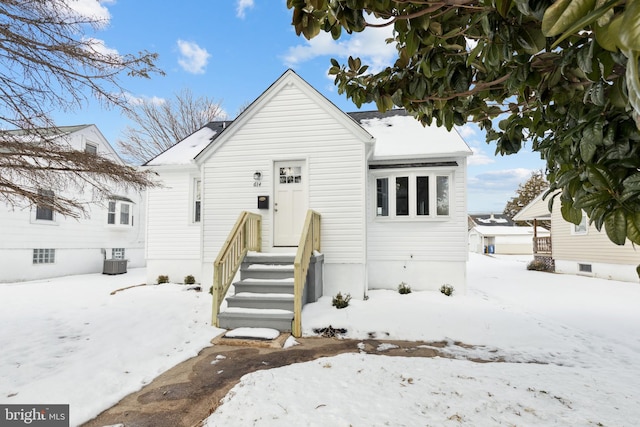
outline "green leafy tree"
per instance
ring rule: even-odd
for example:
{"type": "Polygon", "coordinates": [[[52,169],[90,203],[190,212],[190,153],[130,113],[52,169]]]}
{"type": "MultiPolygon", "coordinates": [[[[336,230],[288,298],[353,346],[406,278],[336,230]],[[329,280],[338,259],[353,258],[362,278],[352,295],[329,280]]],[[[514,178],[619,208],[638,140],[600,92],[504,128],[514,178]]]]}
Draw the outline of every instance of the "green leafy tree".
{"type": "Polygon", "coordinates": [[[488,141],[496,141],[498,154],[516,153],[527,140],[546,162],[549,194],[559,193],[562,214],[569,222],[580,223],[583,209],[598,229],[604,227],[609,238],[617,244],[624,244],[627,238],[640,245],[640,80],[637,75],[640,49],[640,0],[481,0],[404,1],[380,0],[287,0],[296,32],[310,39],[325,30],[338,40],[344,32],[360,32],[375,26],[392,26],[394,31],[388,42],[396,45],[397,57],[393,65],[372,74],[360,59],[350,57],[346,65],[332,59],[329,73],[334,76],[339,93],[344,94],[358,106],[374,101],[380,111],[401,105],[427,126],[432,123],[449,128],[472,121],[485,130],[488,141]]]}
{"type": "MultiPolygon", "coordinates": [[[[534,171],[525,183],[520,184],[516,191],[516,195],[508,201],[504,209],[503,213],[512,218],[534,199],[549,188],[549,184],[546,180],[542,171],[534,171]]],[[[546,228],[550,228],[550,223],[545,221],[542,226],[546,228]]],[[[520,225],[527,225],[525,224],[517,224],[520,225]]]]}

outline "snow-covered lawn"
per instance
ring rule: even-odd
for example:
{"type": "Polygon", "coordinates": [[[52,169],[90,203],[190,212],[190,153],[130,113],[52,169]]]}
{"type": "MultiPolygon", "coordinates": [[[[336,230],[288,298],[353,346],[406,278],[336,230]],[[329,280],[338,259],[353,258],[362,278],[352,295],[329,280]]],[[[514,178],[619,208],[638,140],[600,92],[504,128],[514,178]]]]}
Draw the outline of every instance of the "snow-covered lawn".
{"type": "Polygon", "coordinates": [[[114,276],[98,274],[75,276],[11,284],[0,284],[0,402],[7,404],[27,403],[34,404],[70,404],[71,425],[76,425],[92,418],[178,363],[194,356],[222,331],[210,326],[211,301],[209,293],[189,291],[185,285],[166,285],[134,287],[111,295],[111,291],[145,282],[145,269],[130,269],[127,274],[114,276]]]}
{"type": "MultiPolygon", "coordinates": [[[[488,257],[470,253],[467,294],[447,297],[437,292],[414,292],[405,296],[392,291],[371,291],[368,301],[352,300],[349,307],[340,311],[331,306],[330,295],[303,309],[304,334],[313,335],[313,328],[345,328],[349,338],[401,339],[450,342],[445,349],[453,358],[418,358],[349,354],[249,374],[235,387],[208,421],[209,425],[355,425],[423,425],[483,425],[634,426],[640,418],[640,284],[525,271],[526,261],[520,257],[488,257]],[[507,362],[471,363],[470,358],[507,362]],[[476,346],[470,349],[455,345],[454,341],[476,346]]],[[[222,331],[209,326],[210,294],[188,291],[183,285],[141,286],[110,295],[113,290],[144,282],[144,270],[131,270],[126,275],[106,276],[98,274],[12,284],[0,284],[0,402],[5,403],[70,403],[72,426],[89,419],[170,367],[196,354],[222,331]]]]}
{"type": "Polygon", "coordinates": [[[434,292],[415,292],[405,296],[392,291],[371,291],[369,301],[352,300],[348,309],[333,309],[329,295],[303,309],[304,333],[311,334],[314,328],[332,327],[347,329],[346,337],[364,339],[373,333],[378,339],[445,340],[451,344],[445,349],[455,359],[394,357],[360,354],[348,354],[246,375],[209,419],[208,426],[235,425],[279,426],[283,425],[424,426],[462,425],[475,426],[550,426],[636,426],[640,420],[640,285],[582,277],[526,271],[527,257],[488,257],[470,253],[467,294],[448,297],[434,292]],[[504,363],[474,363],[469,358],[508,361],[504,363]],[[454,345],[456,341],[477,346],[473,350],[454,345]]]}

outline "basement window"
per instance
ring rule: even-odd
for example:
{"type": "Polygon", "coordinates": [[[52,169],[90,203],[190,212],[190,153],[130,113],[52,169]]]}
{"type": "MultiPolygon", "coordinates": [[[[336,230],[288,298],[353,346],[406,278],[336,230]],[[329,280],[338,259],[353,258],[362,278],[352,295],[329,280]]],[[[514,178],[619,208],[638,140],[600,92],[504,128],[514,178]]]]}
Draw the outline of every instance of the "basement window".
{"type": "Polygon", "coordinates": [[[125,259],[125,248],[112,248],[112,259],[116,259],[123,260],[125,259]]]}
{"type": "Polygon", "coordinates": [[[33,249],[33,257],[32,255],[33,264],[50,264],[55,262],[55,249],[33,249]]]}
{"type": "Polygon", "coordinates": [[[578,266],[578,268],[579,272],[584,273],[592,273],[592,265],[590,264],[583,264],[579,263],[578,266]]]}

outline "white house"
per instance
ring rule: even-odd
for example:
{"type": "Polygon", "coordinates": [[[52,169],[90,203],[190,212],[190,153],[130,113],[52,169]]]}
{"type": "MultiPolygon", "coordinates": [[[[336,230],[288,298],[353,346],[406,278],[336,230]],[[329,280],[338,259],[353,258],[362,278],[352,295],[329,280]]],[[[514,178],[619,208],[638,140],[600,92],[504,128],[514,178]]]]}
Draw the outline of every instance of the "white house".
{"type": "Polygon", "coordinates": [[[552,213],[549,209],[548,200],[543,199],[543,192],[514,216],[514,220],[537,222],[541,220],[551,221],[551,237],[534,237],[534,257],[545,262],[558,273],[575,274],[633,282],[639,282],[637,269],[640,264],[640,251],[628,240],[625,245],[619,246],[610,241],[604,230],[598,231],[594,226],[589,224],[587,216],[583,212],[583,218],[581,224],[577,225],[565,221],[560,212],[560,200],[555,200],[552,213]]]}
{"type": "MultiPolygon", "coordinates": [[[[476,253],[507,254],[515,255],[520,254],[533,254],[533,247],[532,243],[535,229],[531,226],[519,226],[515,224],[505,214],[492,214],[483,215],[470,215],[470,220],[472,225],[469,231],[469,250],[476,253]]],[[[549,231],[539,226],[536,231],[538,236],[549,236],[549,231]]]]}
{"type": "MultiPolygon", "coordinates": [[[[144,254],[144,214],[143,197],[136,193],[127,193],[115,189],[109,200],[102,202],[92,202],[91,189],[86,188],[83,194],[72,194],[75,199],[88,202],[88,216],[77,219],[63,216],[43,207],[21,207],[0,206],[0,282],[9,282],[39,279],[67,275],[103,272],[105,259],[127,259],[129,267],[141,267],[145,265],[144,254]]],[[[122,163],[122,161],[95,125],[60,126],[55,137],[62,143],[69,144],[74,148],[105,156],[122,163]]],[[[43,181],[41,190],[55,197],[55,193],[43,181]]]]}
{"type": "Polygon", "coordinates": [[[210,123],[146,164],[158,174],[165,187],[148,191],[147,250],[148,282],[152,284],[160,273],[178,281],[190,273],[207,288],[213,284],[213,265],[240,213],[246,211],[261,215],[260,252],[272,254],[296,252],[308,210],[314,210],[321,219],[321,253],[324,263],[321,294],[349,293],[355,298],[364,298],[370,288],[395,288],[403,281],[416,290],[438,289],[445,283],[464,291],[466,282],[467,240],[466,189],[466,166],[471,150],[457,133],[434,127],[425,128],[401,109],[382,114],[376,112],[345,114],[289,69],[234,121],[210,123]]]}

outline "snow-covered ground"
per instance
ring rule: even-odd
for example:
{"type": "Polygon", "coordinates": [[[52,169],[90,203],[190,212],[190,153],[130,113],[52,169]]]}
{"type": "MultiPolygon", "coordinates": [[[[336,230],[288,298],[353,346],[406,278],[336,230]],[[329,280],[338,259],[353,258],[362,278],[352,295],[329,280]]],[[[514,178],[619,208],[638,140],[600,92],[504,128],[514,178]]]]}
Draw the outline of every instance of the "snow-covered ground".
{"type": "Polygon", "coordinates": [[[332,327],[347,329],[346,337],[364,339],[372,333],[379,339],[444,340],[451,344],[445,349],[453,358],[417,358],[356,354],[348,354],[246,375],[209,419],[208,426],[233,425],[279,426],[283,425],[336,426],[432,426],[455,425],[482,426],[636,426],[640,420],[640,285],[582,277],[526,271],[527,257],[489,257],[470,253],[467,294],[448,297],[434,292],[415,292],[404,296],[392,291],[371,291],[369,301],[352,300],[350,306],[342,310],[331,307],[331,297],[324,297],[317,303],[305,306],[303,314],[304,334],[311,334],[314,328],[332,327]],[[474,363],[469,358],[500,359],[508,362],[474,363]],[[477,347],[469,349],[454,345],[457,340],[477,347]]]}
{"type": "Polygon", "coordinates": [[[98,274],[73,276],[12,284],[0,284],[0,402],[7,404],[70,404],[71,425],[76,425],[92,418],[178,363],[194,356],[223,330],[210,327],[211,299],[208,293],[187,290],[188,286],[171,284],[135,287],[111,294],[114,290],[146,282],[145,269],[129,269],[128,274],[113,276],[98,274]]]}
{"type": "MultiPolygon", "coordinates": [[[[208,421],[208,425],[314,425],[423,425],[483,425],[634,426],[640,417],[640,285],[582,277],[526,271],[523,257],[488,257],[470,253],[467,294],[448,297],[436,292],[414,292],[405,296],[392,291],[371,291],[368,301],[353,300],[347,309],[335,310],[329,296],[303,308],[304,334],[313,335],[313,328],[346,328],[348,338],[364,339],[372,334],[382,341],[400,339],[450,342],[445,349],[453,358],[415,358],[349,354],[247,374],[208,421]],[[475,363],[470,357],[502,362],[475,363]],[[453,344],[459,341],[476,347],[469,349],[453,344]]],[[[187,290],[183,285],[140,286],[112,294],[112,290],[144,282],[144,270],[131,270],[124,276],[87,275],[13,284],[0,284],[0,403],[70,403],[72,426],[89,419],[170,367],[196,354],[222,331],[209,326],[210,295],[187,290]]]]}

